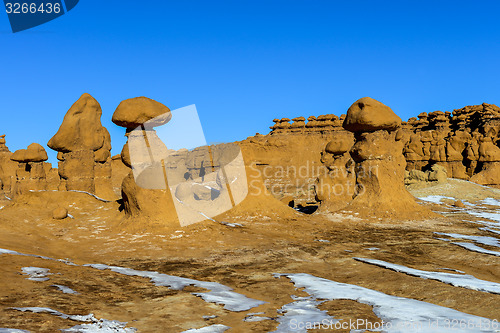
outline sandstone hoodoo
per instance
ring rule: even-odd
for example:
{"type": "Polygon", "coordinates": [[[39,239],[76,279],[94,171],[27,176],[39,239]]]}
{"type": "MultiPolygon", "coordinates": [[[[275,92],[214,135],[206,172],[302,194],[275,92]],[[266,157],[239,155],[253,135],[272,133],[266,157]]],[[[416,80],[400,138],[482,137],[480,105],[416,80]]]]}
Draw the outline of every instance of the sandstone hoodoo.
{"type": "Polygon", "coordinates": [[[19,194],[25,193],[30,190],[46,190],[47,188],[46,174],[43,161],[44,163],[48,158],[46,151],[40,144],[32,143],[25,149],[18,150],[11,155],[11,160],[19,163],[16,172],[16,182],[14,186],[14,194],[18,195],[19,194]]]}
{"type": "MultiPolygon", "coordinates": [[[[7,146],[6,143],[5,135],[1,135],[0,138],[0,194],[2,191],[5,196],[10,196],[14,185],[16,181],[16,171],[18,167],[18,163],[11,160],[12,152],[11,153],[7,146]]],[[[0,196],[0,199],[3,199],[2,196],[0,196]]]]}
{"type": "Polygon", "coordinates": [[[352,210],[379,216],[387,215],[400,217],[409,215],[417,211],[421,213],[427,210],[418,204],[414,198],[404,187],[404,178],[406,162],[402,153],[404,144],[401,140],[403,136],[400,130],[401,120],[389,107],[369,97],[365,97],[357,101],[349,108],[343,125],[345,129],[354,133],[355,142],[350,151],[351,156],[355,163],[354,171],[356,182],[356,187],[353,199],[345,209],[352,210]]]}
{"type": "Polygon", "coordinates": [[[130,216],[141,216],[162,219],[163,223],[175,225],[179,223],[173,200],[164,171],[165,161],[169,154],[169,150],[156,134],[155,127],[168,123],[172,116],[169,108],[162,104],[146,97],[137,97],[122,101],[115,110],[112,120],[116,125],[126,128],[127,141],[122,150],[121,156],[123,163],[131,169],[122,182],[122,195],[125,211],[130,216]]]}
{"type": "Polygon", "coordinates": [[[106,199],[114,199],[111,181],[111,141],[109,133],[106,128],[102,126],[101,121],[102,110],[98,102],[90,95],[85,93],[73,104],[66,114],[58,131],[50,140],[47,145],[54,150],[58,151],[57,157],[59,161],[58,168],[60,179],[59,190],[76,190],[89,192],[106,199]]]}

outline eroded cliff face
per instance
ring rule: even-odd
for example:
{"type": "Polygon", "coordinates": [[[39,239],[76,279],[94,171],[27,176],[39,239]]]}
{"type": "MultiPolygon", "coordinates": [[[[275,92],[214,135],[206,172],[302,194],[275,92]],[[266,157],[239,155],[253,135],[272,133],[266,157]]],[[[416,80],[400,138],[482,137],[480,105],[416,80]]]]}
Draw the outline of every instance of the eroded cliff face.
{"type": "MultiPolygon", "coordinates": [[[[416,181],[443,181],[447,176],[451,178],[468,179],[483,185],[500,186],[500,108],[495,105],[485,103],[481,105],[469,106],[449,112],[435,111],[428,114],[422,113],[400,124],[398,135],[393,147],[402,150],[407,173],[416,181]]],[[[345,116],[323,115],[306,117],[274,119],[270,134],[264,135],[256,135],[240,142],[243,150],[255,160],[254,167],[262,176],[266,188],[277,198],[296,206],[317,204],[326,194],[321,189],[321,184],[336,183],[350,184],[349,180],[351,176],[349,160],[341,151],[332,152],[326,145],[352,145],[348,133],[342,126],[345,116]],[[335,169],[337,180],[327,179],[326,175],[335,169]]],[[[351,187],[343,196],[354,195],[355,189],[351,187]]]]}

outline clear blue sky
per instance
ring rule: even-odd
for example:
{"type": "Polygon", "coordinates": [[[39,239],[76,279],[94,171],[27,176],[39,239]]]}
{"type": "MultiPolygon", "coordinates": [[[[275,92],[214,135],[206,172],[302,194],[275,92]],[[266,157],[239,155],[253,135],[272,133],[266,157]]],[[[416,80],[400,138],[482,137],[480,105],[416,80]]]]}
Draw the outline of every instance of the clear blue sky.
{"type": "MultiPolygon", "coordinates": [[[[173,109],[196,104],[208,142],[235,141],[257,133],[268,133],[273,118],[318,115],[327,113],[342,114],[357,98],[369,96],[380,100],[405,119],[424,111],[447,110],[484,102],[500,104],[500,1],[300,1],[286,0],[248,1],[82,0],[72,11],[53,21],[30,30],[12,34],[2,5],[0,16],[0,81],[1,134],[6,133],[11,152],[35,142],[45,145],[58,128],[66,111],[82,93],[88,92],[99,101],[103,109],[103,123],[112,135],[113,154],[119,153],[124,143],[124,130],[110,123],[112,113],[121,100],[143,95],[158,100],[173,109]]],[[[56,154],[47,148],[53,162],[56,154]]]]}

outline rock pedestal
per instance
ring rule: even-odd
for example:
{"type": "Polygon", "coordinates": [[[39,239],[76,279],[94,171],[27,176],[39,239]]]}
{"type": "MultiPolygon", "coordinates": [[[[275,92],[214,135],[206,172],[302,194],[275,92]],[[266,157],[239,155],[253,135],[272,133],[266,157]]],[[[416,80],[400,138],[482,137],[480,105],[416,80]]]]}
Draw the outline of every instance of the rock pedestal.
{"type": "Polygon", "coordinates": [[[111,142],[109,133],[106,128],[101,125],[102,110],[98,102],[91,95],[84,93],[72,106],[66,114],[58,131],[48,142],[48,146],[58,152],[60,184],[58,190],[72,190],[85,191],[106,199],[111,200],[115,198],[112,187],[111,178],[111,142]]]}
{"type": "Polygon", "coordinates": [[[416,203],[414,197],[404,188],[404,179],[406,162],[402,153],[403,149],[402,133],[398,131],[401,125],[401,119],[387,106],[369,97],[365,97],[355,102],[349,109],[343,124],[345,129],[354,133],[355,143],[349,152],[355,163],[356,192],[352,201],[345,209],[353,210],[370,214],[397,216],[411,216],[410,213],[427,211],[416,203]]]}
{"type": "Polygon", "coordinates": [[[46,175],[45,170],[44,163],[48,158],[46,151],[42,146],[36,143],[32,143],[27,149],[18,150],[12,154],[11,159],[13,161],[18,162],[18,167],[16,171],[16,182],[14,186],[14,194],[19,195],[27,192],[31,190],[36,191],[47,189],[46,175]]]}
{"type": "Polygon", "coordinates": [[[154,127],[166,124],[171,118],[170,109],[161,103],[145,97],[138,97],[122,101],[113,114],[112,121],[119,126],[126,128],[127,142],[124,146],[121,155],[123,163],[131,169],[122,183],[122,195],[125,213],[129,216],[137,216],[159,218],[166,224],[178,225],[178,219],[166,176],[164,176],[165,164],[164,158],[168,155],[168,150],[155,133],[154,127]]]}

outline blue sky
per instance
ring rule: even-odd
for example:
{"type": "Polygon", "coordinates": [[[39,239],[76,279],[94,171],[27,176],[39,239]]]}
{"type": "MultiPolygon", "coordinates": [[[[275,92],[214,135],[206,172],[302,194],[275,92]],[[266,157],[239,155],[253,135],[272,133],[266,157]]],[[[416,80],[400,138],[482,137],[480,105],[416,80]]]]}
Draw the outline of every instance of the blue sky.
{"type": "MultiPolygon", "coordinates": [[[[58,128],[66,111],[82,93],[88,92],[99,101],[103,109],[102,121],[112,135],[113,154],[119,154],[124,143],[123,130],[110,122],[112,114],[121,100],[143,95],[158,100],[173,109],[195,104],[208,142],[241,140],[258,132],[267,134],[273,118],[317,115],[329,113],[340,115],[358,98],[370,96],[388,105],[405,120],[424,111],[447,110],[484,102],[500,104],[500,26],[497,19],[500,9],[500,1],[300,1],[286,0],[248,1],[82,0],[73,10],[54,21],[26,31],[12,34],[5,11],[0,12],[0,83],[1,134],[7,134],[7,144],[12,152],[35,142],[45,145],[58,128]]],[[[48,149],[52,162],[56,154],[48,149]]]]}

